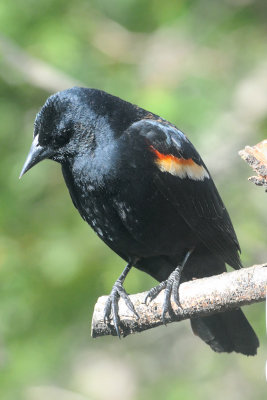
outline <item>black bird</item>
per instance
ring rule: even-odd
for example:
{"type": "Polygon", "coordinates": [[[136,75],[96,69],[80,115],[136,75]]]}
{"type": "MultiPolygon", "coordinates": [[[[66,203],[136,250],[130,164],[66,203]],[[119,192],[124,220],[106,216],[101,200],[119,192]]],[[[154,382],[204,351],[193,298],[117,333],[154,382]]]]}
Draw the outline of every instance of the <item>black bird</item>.
{"type": "MultiPolygon", "coordinates": [[[[167,312],[171,312],[170,299],[171,293],[179,306],[178,288],[180,282],[226,272],[225,262],[237,270],[242,267],[239,255],[240,248],[232,223],[208,170],[197,151],[185,135],[172,124],[154,114],[100,90],[75,87],[55,94],[48,98],[35,120],[34,137],[31,149],[21,172],[21,176],[37,163],[45,159],[51,159],[61,164],[62,172],[73,202],[82,217],[108,246],[127,262],[127,266],[114,285],[105,308],[105,322],[109,320],[112,312],[114,325],[119,336],[118,300],[121,296],[133,312],[137,315],[128,295],[123,287],[125,277],[133,266],[149,274],[161,283],[149,292],[147,300],[153,299],[162,289],[166,287],[163,316],[163,321],[167,312]]],[[[241,310],[237,309],[219,314],[190,320],[193,331],[216,352],[237,352],[253,356],[259,344],[257,337],[241,310]]]]}

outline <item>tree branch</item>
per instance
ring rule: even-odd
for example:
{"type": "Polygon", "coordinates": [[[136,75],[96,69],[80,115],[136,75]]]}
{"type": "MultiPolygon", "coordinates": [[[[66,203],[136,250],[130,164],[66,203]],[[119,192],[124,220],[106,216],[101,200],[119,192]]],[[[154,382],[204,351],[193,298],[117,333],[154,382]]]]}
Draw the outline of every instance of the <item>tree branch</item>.
{"type": "MultiPolygon", "coordinates": [[[[67,87],[78,86],[83,86],[83,84],[60,70],[45,62],[33,57],[21,48],[10,39],[0,34],[0,54],[9,69],[10,67],[19,72],[21,77],[27,82],[34,86],[39,87],[49,92],[53,92],[66,89],[67,87]]],[[[0,73],[3,79],[7,80],[10,79],[9,75],[2,71],[0,63],[0,73]]],[[[12,80],[7,83],[14,83],[12,80]]]]}
{"type": "MultiPolygon", "coordinates": [[[[183,310],[178,308],[176,304],[172,301],[173,315],[166,317],[167,323],[178,321],[190,318],[203,316],[228,310],[257,302],[264,301],[266,297],[267,275],[267,264],[262,264],[243,269],[236,271],[201,279],[194,280],[181,284],[179,290],[180,302],[183,310]]],[[[143,331],[161,325],[162,306],[164,298],[164,290],[147,307],[144,302],[147,292],[137,294],[129,296],[136,310],[140,317],[138,321],[127,307],[123,300],[119,300],[119,305],[120,325],[122,336],[126,336],[130,334],[143,331]]],[[[95,306],[92,321],[92,329],[91,333],[93,338],[105,335],[117,335],[112,322],[108,326],[103,322],[104,306],[108,296],[102,296],[98,300],[95,306]]]]}

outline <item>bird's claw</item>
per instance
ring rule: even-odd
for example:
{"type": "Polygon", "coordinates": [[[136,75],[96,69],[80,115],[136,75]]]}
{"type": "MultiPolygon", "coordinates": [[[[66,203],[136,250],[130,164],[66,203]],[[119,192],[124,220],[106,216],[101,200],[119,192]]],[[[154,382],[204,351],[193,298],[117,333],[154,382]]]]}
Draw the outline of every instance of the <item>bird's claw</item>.
{"type": "Polygon", "coordinates": [[[104,323],[109,325],[111,318],[111,312],[114,326],[118,337],[120,338],[121,336],[119,328],[120,321],[118,304],[120,297],[124,300],[127,306],[135,315],[138,320],[139,316],[135,309],[133,304],[129,296],[125,290],[120,280],[117,280],[114,285],[108,298],[105,305],[104,312],[104,323]]]}
{"type": "Polygon", "coordinates": [[[145,304],[148,305],[151,301],[155,299],[162,290],[166,288],[167,282],[167,280],[162,282],[158,285],[149,290],[145,298],[145,304]]]}
{"type": "Polygon", "coordinates": [[[165,293],[163,305],[162,310],[162,321],[166,326],[166,319],[165,317],[167,313],[171,314],[173,312],[171,304],[171,296],[173,296],[174,301],[180,309],[182,309],[179,298],[179,288],[181,273],[181,269],[179,265],[170,275],[167,280],[162,282],[158,285],[150,290],[146,296],[145,300],[145,304],[147,304],[157,297],[158,294],[165,288],[165,293]]]}

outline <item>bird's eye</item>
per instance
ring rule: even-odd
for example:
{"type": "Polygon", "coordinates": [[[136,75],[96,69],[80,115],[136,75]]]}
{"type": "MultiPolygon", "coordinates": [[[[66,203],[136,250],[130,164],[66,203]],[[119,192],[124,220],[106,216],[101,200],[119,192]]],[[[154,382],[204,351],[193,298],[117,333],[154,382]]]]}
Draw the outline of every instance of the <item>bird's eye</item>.
{"type": "Polygon", "coordinates": [[[69,128],[65,128],[61,130],[60,130],[59,134],[55,137],[55,145],[58,146],[62,146],[66,144],[69,140],[71,135],[71,129],[69,128]]]}

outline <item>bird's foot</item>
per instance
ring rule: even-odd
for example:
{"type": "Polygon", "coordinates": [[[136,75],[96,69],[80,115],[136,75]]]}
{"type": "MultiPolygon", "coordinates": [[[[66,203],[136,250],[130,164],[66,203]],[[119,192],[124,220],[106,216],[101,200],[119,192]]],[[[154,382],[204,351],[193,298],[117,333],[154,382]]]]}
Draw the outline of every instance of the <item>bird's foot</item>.
{"type": "Polygon", "coordinates": [[[118,304],[120,297],[124,300],[127,306],[135,315],[139,320],[139,316],[135,309],[131,300],[129,296],[125,290],[122,283],[119,278],[115,283],[107,300],[105,305],[104,312],[104,323],[109,324],[111,319],[111,311],[112,313],[112,318],[117,335],[120,339],[121,334],[119,328],[120,321],[118,304]]]}
{"type": "Polygon", "coordinates": [[[166,321],[165,317],[167,313],[171,314],[173,312],[171,304],[171,295],[173,295],[174,301],[181,310],[182,308],[179,299],[179,290],[180,280],[182,269],[179,265],[170,275],[167,280],[162,282],[158,285],[150,290],[147,295],[145,299],[146,304],[156,298],[159,293],[165,288],[165,293],[162,312],[162,320],[165,325],[166,321]]]}

